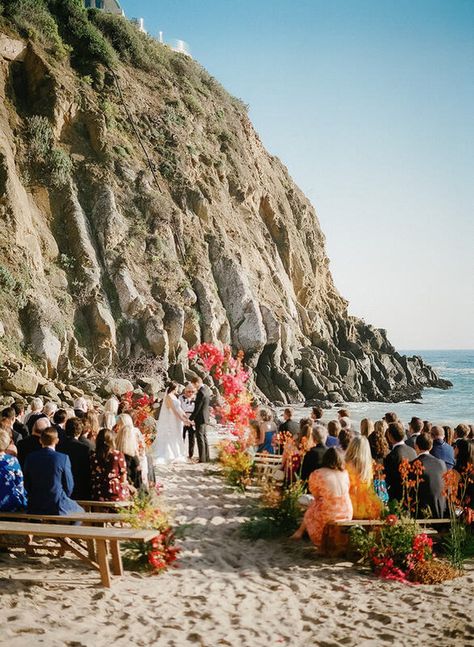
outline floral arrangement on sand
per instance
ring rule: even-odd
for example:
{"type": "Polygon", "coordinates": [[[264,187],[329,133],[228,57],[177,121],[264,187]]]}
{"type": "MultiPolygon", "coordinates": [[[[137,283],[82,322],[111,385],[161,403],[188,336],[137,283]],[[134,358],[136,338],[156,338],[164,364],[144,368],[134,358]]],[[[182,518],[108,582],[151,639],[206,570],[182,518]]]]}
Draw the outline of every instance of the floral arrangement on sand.
{"type": "Polygon", "coordinates": [[[162,486],[158,486],[156,491],[146,492],[139,492],[135,498],[132,506],[120,515],[122,520],[133,528],[138,529],[157,529],[157,536],[150,542],[131,541],[123,544],[123,554],[125,566],[133,570],[145,570],[153,574],[159,574],[175,563],[180,549],[174,545],[176,538],[170,520],[169,514],[160,498],[158,492],[162,486]]]}
{"type": "Polygon", "coordinates": [[[231,431],[236,440],[223,440],[218,446],[218,459],[220,463],[225,477],[228,483],[243,489],[249,484],[252,458],[248,451],[253,442],[250,431],[250,421],[254,416],[254,411],[251,404],[252,398],[247,386],[251,374],[243,366],[244,353],[240,351],[234,359],[230,347],[226,346],[221,349],[217,346],[209,343],[202,343],[189,351],[189,358],[194,361],[201,370],[209,374],[218,388],[221,398],[220,404],[214,408],[215,417],[231,431]]]}

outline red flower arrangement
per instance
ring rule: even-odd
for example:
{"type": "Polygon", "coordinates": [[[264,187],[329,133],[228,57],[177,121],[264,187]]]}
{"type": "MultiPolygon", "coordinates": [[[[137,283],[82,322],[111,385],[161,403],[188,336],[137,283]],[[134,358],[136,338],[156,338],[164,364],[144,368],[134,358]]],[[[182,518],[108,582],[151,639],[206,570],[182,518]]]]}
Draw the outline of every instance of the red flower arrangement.
{"type": "Polygon", "coordinates": [[[135,426],[140,430],[144,437],[146,446],[151,446],[155,439],[156,435],[156,430],[153,415],[153,405],[155,400],[152,396],[142,395],[135,398],[133,392],[127,392],[122,397],[120,401],[126,405],[126,412],[131,415],[135,426]],[[149,421],[154,421],[151,425],[149,421]]]}

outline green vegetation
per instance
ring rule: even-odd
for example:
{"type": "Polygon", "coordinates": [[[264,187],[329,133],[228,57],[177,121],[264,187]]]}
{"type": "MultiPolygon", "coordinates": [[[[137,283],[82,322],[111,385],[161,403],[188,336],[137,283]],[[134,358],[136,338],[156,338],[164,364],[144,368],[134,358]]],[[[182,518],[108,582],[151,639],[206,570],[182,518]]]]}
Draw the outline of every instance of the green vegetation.
{"type": "Polygon", "coordinates": [[[49,184],[55,188],[61,188],[66,185],[71,176],[72,168],[72,161],[65,151],[57,147],[53,147],[54,137],[50,123],[46,117],[38,115],[34,115],[26,120],[26,138],[29,143],[29,159],[32,165],[37,165],[40,172],[47,176],[49,184]]]}

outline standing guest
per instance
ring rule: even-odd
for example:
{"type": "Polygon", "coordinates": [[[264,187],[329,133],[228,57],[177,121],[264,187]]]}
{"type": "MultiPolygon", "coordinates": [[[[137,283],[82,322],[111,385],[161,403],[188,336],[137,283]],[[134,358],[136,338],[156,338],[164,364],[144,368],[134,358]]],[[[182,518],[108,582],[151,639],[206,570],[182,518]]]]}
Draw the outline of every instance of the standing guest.
{"type": "Polygon", "coordinates": [[[115,448],[115,433],[106,429],[101,429],[97,435],[95,452],[91,455],[91,478],[92,496],[93,500],[102,501],[113,501],[128,500],[130,497],[130,487],[127,478],[127,467],[124,455],[115,448]]]}
{"type": "Polygon", "coordinates": [[[469,439],[459,439],[456,443],[454,450],[456,461],[454,472],[458,478],[459,490],[458,494],[462,504],[474,509],[474,441],[469,439]]]}
{"type": "Polygon", "coordinates": [[[323,425],[324,427],[324,423],[322,422],[323,412],[322,408],[317,406],[316,406],[312,408],[311,418],[316,425],[323,425]]]}
{"type": "Polygon", "coordinates": [[[31,434],[18,443],[18,459],[21,467],[23,470],[27,456],[32,453],[41,449],[42,447],[40,442],[40,438],[42,431],[50,427],[50,423],[48,418],[46,416],[38,418],[33,426],[31,434]]]}
{"type": "Polygon", "coordinates": [[[384,421],[377,421],[373,432],[368,437],[372,458],[377,464],[383,465],[385,457],[386,457],[390,450],[385,434],[385,424],[378,425],[376,424],[384,421]]]}
{"type": "Polygon", "coordinates": [[[408,436],[406,440],[406,444],[414,449],[415,445],[416,437],[422,432],[423,428],[423,422],[420,418],[416,417],[412,417],[408,425],[408,436]]]}
{"type": "Polygon", "coordinates": [[[49,419],[51,424],[53,420],[54,415],[58,408],[56,404],[53,402],[49,401],[47,402],[46,402],[43,408],[43,412],[49,419]]]}
{"type": "Polygon", "coordinates": [[[283,422],[279,424],[278,431],[281,432],[288,432],[294,437],[298,436],[299,429],[299,425],[293,418],[294,413],[292,408],[285,408],[283,412],[283,422]]]}
{"type": "Polygon", "coordinates": [[[447,443],[452,446],[454,442],[454,430],[451,426],[446,425],[444,427],[443,425],[444,434],[444,438],[447,443]]]}
{"type": "MultiPolygon", "coordinates": [[[[184,412],[189,416],[194,411],[195,403],[195,391],[194,386],[190,383],[188,383],[185,388],[182,394],[178,396],[178,399],[184,412]]],[[[195,428],[191,425],[183,425],[183,440],[186,441],[186,435],[188,438],[188,457],[191,461],[194,455],[195,439],[195,428]]]]}
{"type": "Polygon", "coordinates": [[[312,440],[313,438],[312,433],[314,426],[310,419],[300,430],[297,440],[297,448],[301,451],[305,452],[313,442],[312,440]]]}
{"type": "Polygon", "coordinates": [[[33,398],[30,404],[30,412],[25,415],[24,422],[27,427],[30,434],[32,433],[32,429],[34,424],[38,418],[43,417],[46,415],[42,413],[43,407],[43,402],[41,398],[37,397],[33,398]]]}
{"type": "Polygon", "coordinates": [[[365,418],[361,420],[360,425],[360,431],[361,435],[366,437],[367,438],[368,438],[375,428],[374,423],[371,419],[365,418]]]}
{"type": "Polygon", "coordinates": [[[467,468],[468,464],[474,462],[470,458],[473,445],[472,441],[466,438],[462,438],[457,440],[454,446],[455,466],[456,471],[460,473],[467,468]]]}
{"type": "Polygon", "coordinates": [[[258,439],[258,445],[257,452],[266,452],[270,454],[275,454],[275,449],[273,443],[276,431],[276,426],[273,420],[272,412],[268,409],[263,408],[259,410],[258,439]]]}
{"type": "Polygon", "coordinates": [[[399,466],[402,461],[406,459],[413,462],[417,455],[415,450],[404,443],[405,433],[403,424],[399,422],[393,422],[388,425],[386,433],[387,439],[392,448],[384,460],[384,467],[388,492],[390,500],[394,500],[401,501],[403,496],[403,489],[401,476],[399,470],[399,466]]]}
{"type": "Polygon", "coordinates": [[[137,437],[131,416],[127,414],[121,414],[118,418],[116,429],[115,448],[124,455],[127,467],[127,481],[133,486],[135,490],[139,490],[142,485],[142,478],[137,437]]]}
{"type": "Polygon", "coordinates": [[[388,425],[395,422],[399,422],[397,421],[399,420],[397,414],[394,412],[388,412],[384,415],[384,419],[387,424],[388,425]]]}
{"type": "Polygon", "coordinates": [[[65,409],[60,408],[54,413],[53,420],[53,427],[57,430],[60,444],[66,437],[65,431],[65,427],[67,420],[67,413],[65,409]]]}
{"type": "Polygon", "coordinates": [[[444,462],[429,454],[433,446],[433,442],[430,435],[423,433],[416,437],[415,448],[418,457],[410,463],[420,461],[423,466],[423,473],[419,483],[418,494],[418,517],[424,516],[428,513],[430,517],[439,518],[443,518],[446,511],[446,498],[444,494],[445,487],[443,478],[446,468],[444,462]]]}
{"type": "Polygon", "coordinates": [[[26,438],[29,433],[28,428],[23,422],[24,414],[24,404],[20,402],[15,402],[12,406],[15,412],[15,421],[13,425],[14,431],[19,434],[22,438],[26,438]]]}
{"type": "Polygon", "coordinates": [[[115,396],[111,396],[106,402],[104,406],[104,410],[102,416],[101,427],[112,430],[116,423],[118,414],[119,402],[115,396]]]}
{"type": "Polygon", "coordinates": [[[341,429],[344,430],[350,431],[353,433],[357,433],[352,428],[352,421],[347,417],[340,417],[339,422],[340,420],[341,429]]]}
{"type": "Polygon", "coordinates": [[[350,412],[346,409],[339,409],[337,413],[339,421],[342,418],[350,418],[349,413],[350,412]]]}
{"type": "Polygon", "coordinates": [[[345,455],[345,462],[350,482],[350,494],[353,510],[353,518],[358,519],[380,519],[383,506],[373,487],[373,476],[372,459],[369,442],[365,436],[360,435],[353,438],[350,443],[345,455]]]}
{"type": "Polygon", "coordinates": [[[459,424],[455,427],[454,432],[454,438],[455,440],[460,439],[467,439],[469,435],[469,426],[466,424],[459,424]]]}
{"type": "Polygon", "coordinates": [[[14,425],[16,418],[16,413],[13,407],[7,407],[2,410],[1,415],[1,425],[3,429],[7,431],[10,435],[11,439],[16,446],[22,437],[19,433],[14,430],[14,425]]]}
{"type": "Polygon", "coordinates": [[[15,440],[19,442],[23,439],[18,440],[19,435],[12,431],[11,423],[9,419],[7,418],[0,417],[0,431],[7,433],[10,440],[9,444],[5,450],[6,454],[16,457],[18,456],[17,446],[15,440]]]}
{"type": "Polygon", "coordinates": [[[201,463],[209,461],[209,451],[207,435],[207,426],[210,421],[210,389],[205,385],[200,377],[196,376],[191,379],[191,383],[193,384],[197,391],[194,410],[189,419],[195,422],[197,446],[198,444],[199,462],[201,463]]]}
{"type": "Polygon", "coordinates": [[[454,451],[453,447],[448,444],[445,440],[445,433],[443,427],[439,426],[433,426],[431,430],[431,437],[433,442],[433,446],[429,453],[444,462],[448,470],[453,468],[455,464],[454,451]]]}
{"type": "Polygon", "coordinates": [[[55,451],[58,440],[58,434],[54,426],[42,430],[40,438],[41,449],[28,455],[25,462],[24,471],[25,488],[28,495],[28,512],[34,514],[57,515],[65,515],[84,511],[75,501],[70,498],[74,488],[74,484],[69,456],[55,451]]]}
{"type": "Polygon", "coordinates": [[[314,498],[314,500],[306,512],[302,523],[292,538],[301,540],[306,530],[312,542],[317,546],[321,545],[324,529],[329,522],[351,520],[353,513],[349,490],[350,485],[348,473],[345,469],[343,457],[337,448],[332,447],[327,449],[324,455],[321,468],[312,472],[309,479],[309,489],[314,498]]]}
{"type": "Polygon", "coordinates": [[[469,427],[469,432],[468,437],[470,440],[474,440],[474,425],[472,424],[470,424],[469,427]]]}
{"type": "Polygon", "coordinates": [[[95,446],[95,440],[97,436],[99,429],[99,419],[98,414],[94,411],[88,411],[81,419],[83,427],[82,435],[81,437],[83,443],[87,438],[88,444],[93,449],[95,446]]]}
{"type": "Polygon", "coordinates": [[[339,435],[341,431],[341,426],[339,420],[332,420],[328,422],[327,429],[328,433],[326,441],[326,447],[339,447],[340,444],[339,439],[339,435]]]}
{"type": "Polygon", "coordinates": [[[62,439],[57,446],[57,451],[67,455],[70,460],[74,484],[72,494],[72,498],[78,500],[89,500],[91,497],[91,487],[90,450],[88,446],[79,441],[82,431],[82,421],[78,418],[74,417],[66,421],[66,424],[62,439]]]}
{"type": "Polygon", "coordinates": [[[301,480],[307,482],[313,471],[322,467],[323,458],[327,448],[326,444],[327,432],[326,428],[321,425],[312,426],[312,436],[313,446],[305,453],[302,464],[301,471],[301,480]]]}
{"type": "Polygon", "coordinates": [[[80,397],[75,400],[73,405],[74,409],[75,417],[82,419],[86,414],[88,410],[87,400],[83,397],[80,397]]]}
{"type": "Polygon", "coordinates": [[[342,428],[340,432],[338,437],[340,450],[342,453],[344,455],[354,435],[353,431],[349,429],[342,428]]]}
{"type": "Polygon", "coordinates": [[[7,432],[2,430],[0,433],[0,511],[9,512],[21,511],[25,508],[27,504],[23,481],[23,475],[17,458],[6,453],[11,441],[10,436],[7,432]]]}

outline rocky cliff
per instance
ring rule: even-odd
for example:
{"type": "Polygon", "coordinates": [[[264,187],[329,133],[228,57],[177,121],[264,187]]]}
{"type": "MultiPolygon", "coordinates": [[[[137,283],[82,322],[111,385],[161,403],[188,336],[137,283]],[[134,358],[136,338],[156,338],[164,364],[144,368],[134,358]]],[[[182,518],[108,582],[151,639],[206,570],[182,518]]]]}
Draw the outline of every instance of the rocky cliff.
{"type": "Polygon", "coordinates": [[[242,103],[231,96],[195,62],[141,35],[122,18],[113,18],[73,8],[102,48],[64,23],[67,0],[45,3],[33,0],[47,12],[49,28],[25,26],[11,7],[5,12],[0,40],[0,288],[1,349],[6,362],[0,372],[4,390],[31,392],[35,384],[19,387],[14,378],[21,364],[36,364],[45,379],[62,383],[74,381],[92,366],[104,375],[137,358],[161,358],[171,375],[184,380],[188,349],[200,341],[222,342],[244,351],[247,363],[254,368],[256,385],[269,399],[283,403],[307,400],[395,400],[415,396],[423,386],[447,386],[420,358],[400,356],[386,338],[385,333],[347,314],[347,304],[334,287],[322,233],[314,208],[292,180],[283,164],[264,149],[242,103]]]}

